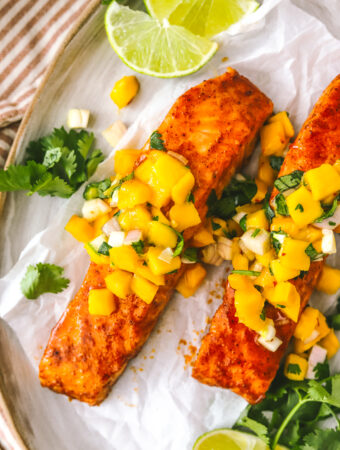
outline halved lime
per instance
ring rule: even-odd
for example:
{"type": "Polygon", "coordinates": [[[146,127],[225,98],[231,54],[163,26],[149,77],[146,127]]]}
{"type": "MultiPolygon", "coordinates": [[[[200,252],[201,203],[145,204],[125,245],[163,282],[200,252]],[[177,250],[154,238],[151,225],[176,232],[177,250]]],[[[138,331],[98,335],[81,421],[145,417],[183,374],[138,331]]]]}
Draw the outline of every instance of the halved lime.
{"type": "Polygon", "coordinates": [[[137,72],[159,77],[168,78],[184,76],[193,73],[199,69],[213,56],[217,49],[217,44],[199,36],[196,36],[181,26],[170,26],[166,18],[161,22],[140,11],[134,11],[113,1],[106,11],[105,22],[106,31],[111,45],[120,58],[130,67],[137,72]]]}
{"type": "Polygon", "coordinates": [[[145,5],[151,15],[159,20],[166,19],[173,25],[183,26],[195,34],[202,36],[210,37],[225,30],[231,25],[240,20],[243,16],[252,12],[257,9],[258,5],[257,1],[253,0],[152,0],[144,0],[145,5]]]}
{"type": "Polygon", "coordinates": [[[195,443],[192,450],[269,450],[269,448],[264,441],[253,435],[229,429],[216,429],[200,436],[195,443]]]}

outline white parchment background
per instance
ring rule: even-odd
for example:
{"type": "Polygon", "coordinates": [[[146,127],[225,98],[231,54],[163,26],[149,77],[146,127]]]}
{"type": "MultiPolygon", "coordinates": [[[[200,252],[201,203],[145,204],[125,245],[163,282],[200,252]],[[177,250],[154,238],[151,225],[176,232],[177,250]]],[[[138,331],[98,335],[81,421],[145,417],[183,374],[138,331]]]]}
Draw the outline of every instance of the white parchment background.
{"type": "MultiPolygon", "coordinates": [[[[106,401],[99,407],[90,407],[40,388],[37,376],[38,363],[51,329],[80,285],[88,265],[88,258],[81,244],[77,244],[63,229],[71,214],[79,212],[82,200],[80,191],[68,201],[35,196],[28,199],[24,194],[9,194],[1,223],[0,278],[0,316],[14,330],[15,335],[4,325],[0,334],[2,351],[6,353],[2,368],[13,391],[13,402],[20,425],[25,428],[25,437],[31,447],[39,450],[58,449],[180,450],[190,448],[198,435],[209,429],[232,425],[247,402],[228,391],[201,385],[190,377],[191,370],[185,363],[184,355],[190,354],[189,344],[198,347],[200,339],[207,329],[207,317],[211,317],[221,301],[216,286],[224,277],[226,266],[211,270],[207,280],[194,297],[187,299],[175,295],[153,334],[138,357],[132,361],[106,401]],[[67,277],[71,279],[69,288],[59,295],[45,294],[35,301],[28,301],[21,294],[19,284],[28,264],[47,262],[63,265],[67,277]],[[181,338],[187,343],[178,344],[181,338]]],[[[288,110],[296,130],[300,128],[321,92],[340,71],[340,30],[337,19],[340,15],[340,0],[317,1],[295,0],[299,7],[287,0],[266,1],[257,12],[227,33],[223,33],[216,38],[220,45],[219,51],[208,65],[196,74],[182,79],[161,80],[140,76],[141,90],[134,102],[119,115],[108,96],[115,80],[131,72],[111,51],[102,28],[103,9],[77,36],[42,95],[21,146],[21,152],[30,140],[50,131],[52,127],[63,125],[69,107],[89,108],[94,115],[90,126],[97,135],[118,117],[131,126],[120,144],[120,148],[141,146],[149,135],[157,126],[177,97],[187,89],[205,79],[222,73],[229,64],[251,80],[273,100],[276,110],[288,110]],[[228,62],[222,62],[222,57],[228,57],[228,62]]],[[[332,307],[332,298],[315,293],[313,302],[325,311],[332,307]]],[[[112,155],[101,166],[95,180],[111,174],[113,166],[112,155]]],[[[97,143],[108,155],[111,151],[100,136],[97,143]]],[[[252,173],[256,170],[256,157],[246,170],[252,173]]],[[[340,371],[340,358],[332,363],[340,371]]]]}

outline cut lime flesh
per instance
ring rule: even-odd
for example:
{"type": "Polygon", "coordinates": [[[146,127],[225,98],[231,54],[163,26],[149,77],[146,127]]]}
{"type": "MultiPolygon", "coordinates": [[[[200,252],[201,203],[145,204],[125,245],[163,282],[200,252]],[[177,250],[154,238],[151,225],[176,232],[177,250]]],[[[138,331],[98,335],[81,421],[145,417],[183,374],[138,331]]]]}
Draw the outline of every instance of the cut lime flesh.
{"type": "Polygon", "coordinates": [[[269,450],[269,448],[264,441],[255,436],[250,434],[228,429],[217,429],[206,433],[199,437],[193,446],[193,450],[265,450],[269,450]]]}
{"type": "Polygon", "coordinates": [[[106,31],[111,45],[120,58],[135,71],[149,75],[166,78],[181,77],[196,72],[213,56],[217,49],[217,44],[199,36],[195,36],[189,31],[179,26],[170,26],[167,20],[159,21],[140,11],[134,11],[113,1],[106,11],[105,22],[106,31]]]}
{"type": "Polygon", "coordinates": [[[258,7],[257,1],[253,0],[152,0],[144,0],[145,5],[149,12],[152,16],[161,20],[166,18],[170,24],[182,26],[194,33],[203,36],[210,37],[225,30],[231,25],[239,21],[243,16],[255,11],[258,7]]]}

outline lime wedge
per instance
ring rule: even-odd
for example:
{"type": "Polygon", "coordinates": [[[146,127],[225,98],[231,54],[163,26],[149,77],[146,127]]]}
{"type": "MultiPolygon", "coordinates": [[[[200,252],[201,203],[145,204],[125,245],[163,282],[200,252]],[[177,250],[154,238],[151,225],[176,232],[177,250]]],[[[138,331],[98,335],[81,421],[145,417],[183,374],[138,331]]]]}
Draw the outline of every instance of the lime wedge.
{"type": "Polygon", "coordinates": [[[173,25],[183,26],[195,34],[202,36],[210,37],[225,30],[231,25],[240,20],[243,16],[256,10],[258,6],[257,1],[253,0],[152,0],[144,0],[145,5],[152,17],[158,18],[159,20],[166,19],[173,25]]]}
{"type": "Polygon", "coordinates": [[[196,72],[213,56],[217,49],[217,44],[202,37],[196,36],[186,29],[179,26],[170,26],[166,18],[161,22],[140,11],[134,11],[113,1],[106,11],[105,22],[106,31],[111,45],[123,62],[136,71],[145,74],[165,78],[180,77],[196,72]]]}
{"type": "Polygon", "coordinates": [[[228,429],[217,429],[206,433],[199,437],[193,446],[193,450],[265,450],[269,450],[269,448],[264,441],[253,435],[228,429]]]}

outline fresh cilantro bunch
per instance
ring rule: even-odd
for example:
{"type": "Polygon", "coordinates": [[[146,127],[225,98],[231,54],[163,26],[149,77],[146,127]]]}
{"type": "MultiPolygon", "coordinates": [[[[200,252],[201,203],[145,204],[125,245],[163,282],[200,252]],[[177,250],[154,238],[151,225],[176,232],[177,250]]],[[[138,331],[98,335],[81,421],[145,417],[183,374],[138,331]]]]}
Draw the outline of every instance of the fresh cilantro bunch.
{"type": "Polygon", "coordinates": [[[207,201],[208,210],[207,217],[212,216],[227,220],[236,214],[236,207],[250,203],[251,199],[256,195],[257,189],[256,183],[252,180],[248,178],[241,180],[234,177],[228,186],[224,188],[221,198],[218,198],[214,189],[212,191],[207,201]]]}
{"type": "Polygon", "coordinates": [[[0,192],[27,190],[29,196],[36,192],[42,196],[50,195],[68,198],[94,173],[98,165],[104,158],[100,150],[92,150],[94,135],[84,130],[78,132],[74,130],[67,131],[63,127],[56,129],[49,135],[41,138],[36,141],[31,141],[27,148],[25,164],[21,165],[11,165],[5,170],[0,170],[0,192]]]}
{"type": "Polygon", "coordinates": [[[335,450],[340,450],[340,421],[337,416],[340,411],[340,373],[330,377],[328,363],[316,365],[315,371],[316,379],[297,382],[285,379],[282,372],[277,376],[265,399],[257,405],[249,405],[243,412],[234,427],[241,430],[253,432],[267,443],[273,450],[279,443],[293,450],[316,450],[320,449],[335,450]],[[321,422],[333,417],[335,424],[335,428],[324,429],[321,422]]]}
{"type": "Polygon", "coordinates": [[[21,290],[27,299],[35,299],[44,293],[49,292],[54,293],[58,293],[65,289],[69,284],[69,279],[62,277],[64,270],[63,268],[56,265],[45,263],[39,263],[34,266],[30,265],[28,266],[24,277],[21,282],[21,290]]]}

